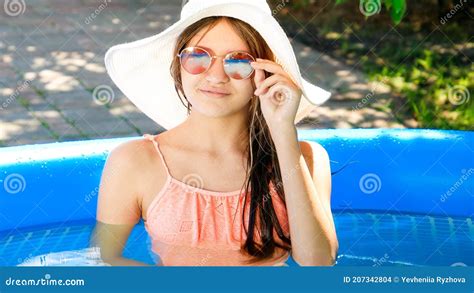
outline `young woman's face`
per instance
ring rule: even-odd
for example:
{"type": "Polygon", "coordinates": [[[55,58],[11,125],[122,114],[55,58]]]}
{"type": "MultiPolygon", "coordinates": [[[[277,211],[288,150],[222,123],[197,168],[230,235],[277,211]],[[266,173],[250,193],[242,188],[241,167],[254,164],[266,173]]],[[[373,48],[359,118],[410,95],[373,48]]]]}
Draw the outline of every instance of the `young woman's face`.
{"type": "MultiPolygon", "coordinates": [[[[249,102],[253,95],[252,79],[254,75],[253,73],[249,79],[239,80],[233,79],[226,75],[221,57],[214,59],[208,71],[195,75],[189,73],[181,67],[181,73],[183,89],[185,94],[192,106],[192,111],[197,111],[204,115],[212,117],[222,117],[236,114],[241,111],[248,111],[245,107],[249,102]],[[212,91],[224,93],[224,96],[210,93],[207,91],[212,91]]],[[[226,21],[220,21],[203,36],[206,28],[202,29],[187,45],[187,47],[196,46],[204,48],[212,55],[222,56],[233,51],[243,51],[250,53],[246,44],[226,21]]]]}

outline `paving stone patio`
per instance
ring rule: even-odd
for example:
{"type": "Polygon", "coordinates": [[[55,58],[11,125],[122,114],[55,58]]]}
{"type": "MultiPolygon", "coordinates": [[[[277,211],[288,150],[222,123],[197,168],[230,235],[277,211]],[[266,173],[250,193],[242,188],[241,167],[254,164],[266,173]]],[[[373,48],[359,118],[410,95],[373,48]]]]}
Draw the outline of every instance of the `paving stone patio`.
{"type": "MultiPolygon", "coordinates": [[[[153,35],[169,26],[178,19],[182,1],[141,1],[39,0],[28,1],[17,10],[10,10],[1,4],[0,11],[0,146],[5,146],[112,137],[135,136],[145,133],[156,133],[164,130],[138,111],[115,86],[106,73],[103,61],[104,54],[111,45],[131,41],[153,35]],[[104,105],[92,97],[96,88],[104,88],[109,91],[109,100],[104,105]]],[[[347,66],[323,53],[291,40],[295,50],[304,77],[331,91],[333,95],[330,101],[313,111],[309,117],[299,124],[298,128],[341,128],[406,127],[396,120],[388,107],[389,89],[382,84],[370,82],[356,69],[347,66]]]]}

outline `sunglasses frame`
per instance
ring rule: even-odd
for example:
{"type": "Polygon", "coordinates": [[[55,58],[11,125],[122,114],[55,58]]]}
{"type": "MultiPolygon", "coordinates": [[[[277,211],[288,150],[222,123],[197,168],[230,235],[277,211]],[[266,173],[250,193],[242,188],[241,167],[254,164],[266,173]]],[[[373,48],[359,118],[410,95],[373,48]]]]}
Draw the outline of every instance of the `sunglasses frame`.
{"type": "MultiPolygon", "coordinates": [[[[185,50],[197,48],[203,51],[210,57],[211,61],[208,66],[203,72],[194,75],[196,75],[201,74],[207,72],[212,65],[213,64],[213,60],[219,57],[223,58],[222,59],[222,65],[224,66],[224,70],[226,74],[229,78],[235,79],[235,78],[231,77],[225,70],[224,61],[225,63],[226,58],[231,55],[237,53],[242,53],[248,55],[254,63],[256,61],[254,57],[250,54],[244,51],[236,51],[230,52],[224,55],[213,55],[207,50],[201,47],[197,46],[190,46],[192,47],[187,47],[182,49],[178,55],[177,53],[177,57],[179,57],[180,63],[180,64],[188,73],[193,74],[186,70],[182,63],[182,54],[185,50]]],[[[249,74],[249,75],[241,79],[236,79],[237,80],[244,80],[250,78],[253,73],[254,73],[255,70],[252,66],[252,70],[249,74]]]]}

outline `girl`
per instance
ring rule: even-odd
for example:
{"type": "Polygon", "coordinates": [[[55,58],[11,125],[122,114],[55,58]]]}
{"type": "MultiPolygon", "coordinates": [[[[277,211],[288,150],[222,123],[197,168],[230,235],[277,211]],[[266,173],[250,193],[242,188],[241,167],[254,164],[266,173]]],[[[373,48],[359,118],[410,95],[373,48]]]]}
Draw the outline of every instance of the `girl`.
{"type": "MultiPolygon", "coordinates": [[[[300,103],[302,95],[316,88],[301,79],[294,56],[277,44],[274,35],[281,35],[265,1],[191,1],[184,6],[180,21],[158,36],[113,48],[106,54],[106,63],[109,74],[119,87],[144,113],[168,130],[156,135],[145,135],[143,139],[129,141],[120,145],[110,153],[101,179],[94,243],[100,247],[102,260],[112,265],[146,265],[121,256],[130,231],[142,218],[152,241],[152,249],[160,258],[156,265],[185,266],[207,265],[218,266],[259,265],[284,265],[290,253],[299,265],[333,265],[337,252],[338,244],[330,206],[331,181],[328,155],[321,146],[313,142],[298,142],[295,125],[305,114],[300,103]],[[282,61],[284,53],[288,54],[290,61],[282,61]],[[165,64],[169,64],[169,73],[164,73],[165,64]],[[176,92],[169,94],[170,84],[176,92]],[[169,47],[170,52],[157,50],[169,47]]],[[[328,97],[319,97],[320,103],[328,97]]]]}

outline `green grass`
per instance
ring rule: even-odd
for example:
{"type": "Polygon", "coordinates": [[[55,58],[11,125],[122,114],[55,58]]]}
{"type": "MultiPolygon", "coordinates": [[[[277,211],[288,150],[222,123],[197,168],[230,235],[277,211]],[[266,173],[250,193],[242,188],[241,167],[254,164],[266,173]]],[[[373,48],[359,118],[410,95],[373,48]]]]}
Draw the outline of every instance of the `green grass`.
{"type": "Polygon", "coordinates": [[[456,42],[452,39],[462,39],[461,32],[455,30],[449,35],[439,30],[435,30],[431,35],[415,34],[408,32],[401,32],[403,37],[390,35],[374,46],[361,43],[360,39],[371,33],[359,30],[341,38],[341,45],[335,53],[352,63],[356,63],[371,80],[382,81],[391,87],[393,96],[401,101],[392,103],[392,110],[402,120],[410,116],[414,117],[421,127],[428,128],[451,129],[459,129],[468,130],[474,128],[474,104],[472,95],[474,88],[474,66],[471,61],[474,57],[473,51],[474,43],[470,42],[456,42]]]}

